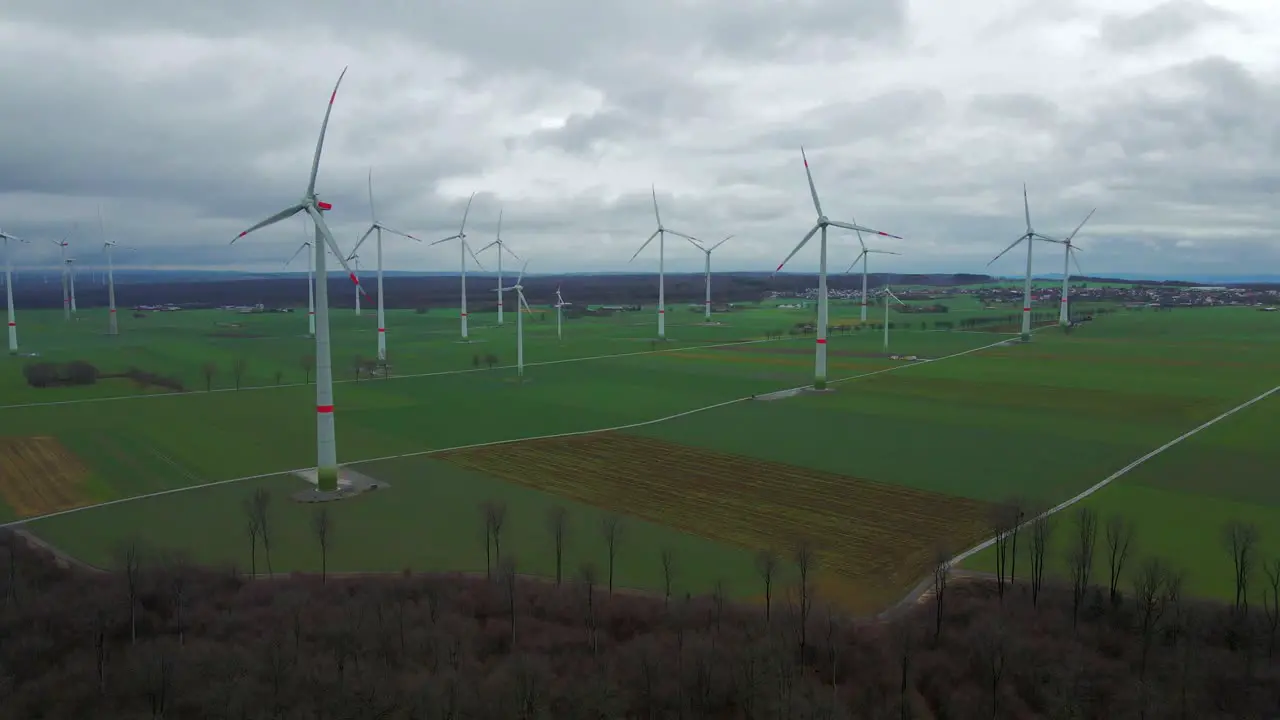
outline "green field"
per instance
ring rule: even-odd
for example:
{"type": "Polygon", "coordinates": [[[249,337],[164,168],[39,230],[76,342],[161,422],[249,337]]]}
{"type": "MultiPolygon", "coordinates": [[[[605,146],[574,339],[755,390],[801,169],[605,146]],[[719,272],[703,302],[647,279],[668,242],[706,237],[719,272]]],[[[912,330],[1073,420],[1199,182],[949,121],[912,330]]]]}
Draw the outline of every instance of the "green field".
{"type": "MultiPolygon", "coordinates": [[[[814,317],[813,309],[778,310],[774,301],[715,316],[722,325],[702,326],[700,314],[671,306],[666,343],[656,343],[653,311],[566,321],[564,341],[557,341],[554,310],[538,311],[525,324],[525,380],[516,378],[514,316],[503,328],[473,312],[471,344],[459,342],[456,312],[388,312],[390,378],[356,379],[357,358],[375,355],[374,313],[332,312],[339,460],[393,485],[390,490],[331,505],[338,528],[329,567],[334,570],[484,570],[481,502],[503,499],[511,517],[504,546],[525,571],[546,574],[553,562],[545,515],[558,502],[572,513],[567,568],[605,564],[599,527],[606,511],[628,513],[617,578],[625,586],[652,589],[661,586],[660,549],[677,554],[677,591],[702,592],[721,580],[739,597],[759,594],[751,559],[762,544],[785,546],[782,535],[750,535],[751,526],[789,528],[779,517],[719,518],[714,529],[687,520],[695,499],[704,513],[710,500],[674,478],[669,498],[636,511],[589,492],[592,476],[565,478],[582,490],[494,477],[432,456],[434,451],[472,444],[614,428],[619,434],[776,463],[919,491],[923,496],[997,503],[1014,496],[1049,505],[1068,498],[1164,443],[1275,386],[1280,366],[1280,319],[1237,308],[1106,314],[1068,334],[1044,328],[1029,345],[993,345],[1010,337],[990,332],[936,332],[933,322],[989,313],[971,299],[956,299],[951,313],[892,316],[890,353],[939,360],[914,364],[887,357],[879,330],[859,330],[831,337],[828,364],[836,392],[751,402],[746,397],[809,384],[813,372],[812,338],[786,332],[814,317]]],[[[0,437],[56,437],[88,470],[77,486],[81,503],[99,503],[239,478],[253,478],[28,521],[29,529],[85,561],[103,565],[127,538],[187,551],[202,561],[250,564],[241,503],[258,486],[273,490],[278,538],[272,552],[274,570],[313,570],[320,558],[306,525],[313,508],[286,499],[304,484],[287,472],[314,464],[314,387],[307,384],[306,315],[188,311],[121,317],[121,336],[105,337],[105,311],[98,308],[67,324],[58,312],[21,312],[22,348],[41,357],[0,357],[0,437]],[[179,394],[114,378],[87,387],[31,388],[22,380],[21,365],[36,360],[87,360],[108,374],[132,367],[180,379],[187,391],[179,394]],[[217,368],[210,393],[200,368],[209,362],[217,368]],[[247,368],[236,391],[232,368],[241,359],[247,368]]],[[[1267,478],[1280,461],[1280,446],[1273,442],[1278,403],[1267,399],[1170,449],[1084,501],[1104,515],[1123,512],[1139,523],[1139,550],[1185,564],[1194,591],[1220,597],[1233,590],[1219,528],[1229,518],[1251,519],[1261,529],[1264,557],[1280,553],[1280,493],[1267,478]]],[[[833,303],[831,324],[856,323],[856,303],[833,303]]],[[[20,510],[0,501],[0,521],[18,519],[20,510]]],[[[904,583],[898,578],[874,596],[878,603],[904,583]]],[[[991,558],[979,554],[969,566],[987,567],[991,558]]],[[[883,319],[882,308],[871,308],[870,323],[883,319]]],[[[981,539],[961,533],[957,545],[981,539]]],[[[844,578],[874,586],[877,578],[844,578]]]]}

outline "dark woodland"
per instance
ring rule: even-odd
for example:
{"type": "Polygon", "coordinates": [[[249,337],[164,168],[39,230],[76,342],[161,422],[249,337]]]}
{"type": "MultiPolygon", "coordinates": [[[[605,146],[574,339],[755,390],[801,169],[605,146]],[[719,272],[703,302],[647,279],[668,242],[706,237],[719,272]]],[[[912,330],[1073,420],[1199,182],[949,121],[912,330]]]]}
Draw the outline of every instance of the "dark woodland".
{"type": "MultiPolygon", "coordinates": [[[[1239,524],[1227,529],[1223,557],[1244,573],[1243,598],[1233,606],[1202,604],[1182,596],[1182,575],[1159,558],[1128,557],[1132,527],[1079,514],[1061,530],[1072,535],[1071,558],[1086,552],[1112,571],[1090,579],[1075,571],[1066,588],[1043,580],[1046,525],[1021,529],[1025,555],[1031,547],[1032,568],[1002,567],[997,579],[952,573],[942,564],[922,596],[881,618],[851,619],[823,604],[803,579],[773,583],[780,566],[799,562],[812,572],[808,548],[762,556],[758,606],[728,603],[723,585],[708,598],[609,591],[606,568],[581,567],[546,580],[521,577],[513,550],[497,551],[486,576],[403,574],[377,576],[271,575],[267,525],[251,523],[257,576],[228,568],[199,568],[174,555],[132,544],[119,547],[112,572],[72,567],[20,534],[0,530],[0,719],[174,718],[299,719],[723,718],[728,719],[889,718],[1268,718],[1280,711],[1280,662],[1275,661],[1280,562],[1259,563],[1253,556],[1257,531],[1239,524]],[[1116,561],[1135,569],[1132,582],[1117,586],[1116,561]],[[1264,587],[1262,608],[1248,603],[1251,581],[1264,587]]],[[[342,531],[321,508],[315,515],[312,540],[322,555],[342,542],[342,531]]],[[[245,498],[246,516],[266,523],[260,497],[245,498]]],[[[997,527],[1002,556],[1019,533],[997,527]]],[[[485,535],[500,523],[486,505],[485,535]]],[[[662,551],[663,567],[679,566],[680,557],[662,551]]]]}

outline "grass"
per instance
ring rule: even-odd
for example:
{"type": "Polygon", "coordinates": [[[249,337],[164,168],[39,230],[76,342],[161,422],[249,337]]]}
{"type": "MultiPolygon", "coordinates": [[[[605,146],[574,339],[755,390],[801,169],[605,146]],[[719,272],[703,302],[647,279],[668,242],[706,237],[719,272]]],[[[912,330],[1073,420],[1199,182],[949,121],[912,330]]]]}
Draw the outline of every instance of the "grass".
{"type": "MultiPolygon", "coordinates": [[[[1068,334],[1046,328],[1028,345],[1004,346],[899,371],[904,362],[886,358],[880,332],[865,330],[832,336],[828,372],[836,391],[772,401],[741,402],[622,432],[636,436],[817,471],[929,493],[988,504],[1016,496],[1047,505],[1065,499],[1183,432],[1274,386],[1280,351],[1275,317],[1241,308],[1111,313],[1068,334]]],[[[702,326],[700,313],[671,312],[666,343],[655,343],[652,312],[566,321],[564,342],[556,341],[554,314],[526,324],[526,360],[531,364],[522,383],[510,367],[474,370],[473,356],[494,353],[504,365],[514,357],[514,326],[488,327],[473,314],[473,344],[459,344],[454,312],[389,312],[389,345],[395,378],[354,381],[351,359],[375,353],[375,319],[335,310],[333,326],[339,458],[351,462],[487,442],[628,425],[812,382],[812,338],[784,336],[780,341],[729,346],[812,320],[814,309],[778,309],[765,303],[715,317],[721,326],[702,326]]],[[[180,376],[196,393],[159,395],[111,380],[88,388],[33,389],[21,382],[21,358],[0,358],[0,436],[55,435],[91,469],[85,489],[98,502],[232,478],[306,467],[314,462],[313,386],[305,385],[300,360],[312,351],[304,316],[184,312],[123,319],[120,338],[102,337],[85,320],[68,324],[56,313],[22,313],[23,342],[54,360],[90,359],[108,371],[137,367],[180,376]],[[221,369],[214,387],[230,386],[229,368],[240,356],[250,359],[245,385],[271,385],[280,370],[288,387],[204,393],[199,366],[212,361],[221,369]],[[209,338],[217,322],[241,322],[250,338],[209,338]],[[86,403],[19,405],[110,396],[129,398],[86,403]]],[[[334,506],[341,526],[360,538],[334,557],[334,569],[475,569],[483,559],[477,504],[492,494],[519,508],[520,558],[535,572],[546,570],[548,542],[540,518],[553,497],[577,497],[579,526],[598,525],[588,506],[632,511],[638,553],[619,567],[629,586],[656,588],[657,547],[675,544],[704,583],[725,579],[737,593],[752,593],[751,550],[782,542],[702,530],[652,508],[643,511],[545,484],[530,488],[421,456],[361,464],[358,468],[395,485],[384,494],[334,506]],[[417,521],[439,512],[446,521],[417,521]]],[[[1218,538],[1224,517],[1248,517],[1260,526],[1266,553],[1280,553],[1280,492],[1262,478],[1280,459],[1273,437],[1275,403],[1262,403],[1162,455],[1087,501],[1108,513],[1122,512],[1141,521],[1143,550],[1187,563],[1194,590],[1212,596],[1228,595],[1218,538]],[[1216,550],[1191,553],[1187,543],[1216,550]]],[[[300,481],[274,477],[94,509],[32,523],[32,529],[78,556],[102,560],[124,539],[137,532],[158,544],[181,545],[206,560],[246,559],[239,502],[258,483],[285,494],[300,481]]],[[[890,353],[936,359],[998,342],[1000,334],[920,331],[919,321],[955,320],[960,313],[1009,314],[958,298],[951,313],[890,319],[912,329],[890,331],[890,353]]],[[[282,543],[276,568],[313,568],[315,560],[302,508],[281,502],[282,543]]],[[[856,323],[856,304],[833,304],[831,324],[856,323]]],[[[872,539],[852,534],[839,542],[862,554],[872,539]]],[[[980,553],[969,566],[987,567],[991,557],[980,553]]],[[[587,489],[595,477],[567,478],[587,489]]]]}

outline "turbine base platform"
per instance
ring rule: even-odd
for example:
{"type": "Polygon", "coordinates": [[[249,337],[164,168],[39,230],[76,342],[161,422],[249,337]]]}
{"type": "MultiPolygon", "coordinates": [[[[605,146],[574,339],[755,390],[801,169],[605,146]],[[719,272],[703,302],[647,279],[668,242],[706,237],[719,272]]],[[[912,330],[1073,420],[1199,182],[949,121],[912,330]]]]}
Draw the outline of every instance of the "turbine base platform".
{"type": "Polygon", "coordinates": [[[486,342],[488,341],[484,339],[477,339],[467,338],[469,339],[454,341],[458,344],[472,344],[486,342]]]}
{"type": "Polygon", "coordinates": [[[295,475],[308,483],[310,487],[293,494],[292,498],[297,502],[312,503],[350,499],[371,491],[391,488],[391,484],[346,468],[339,468],[337,488],[331,491],[324,491],[317,488],[317,470],[312,468],[295,473],[295,475]]]}

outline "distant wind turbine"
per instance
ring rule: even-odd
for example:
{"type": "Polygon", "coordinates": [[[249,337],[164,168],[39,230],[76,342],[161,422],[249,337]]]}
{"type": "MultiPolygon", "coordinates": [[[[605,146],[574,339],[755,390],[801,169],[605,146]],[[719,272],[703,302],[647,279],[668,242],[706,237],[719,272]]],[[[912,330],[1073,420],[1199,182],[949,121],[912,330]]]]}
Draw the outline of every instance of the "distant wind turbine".
{"type": "MultiPolygon", "coordinates": [[[[503,314],[504,308],[502,284],[502,261],[504,252],[509,254],[518,262],[522,259],[509,249],[501,237],[501,230],[504,211],[500,210],[495,241],[476,252],[480,254],[493,247],[497,247],[497,278],[498,294],[497,309],[498,325],[502,326],[504,322],[503,314]]],[[[519,306],[516,311],[519,312],[519,306]]]]}
{"type": "Polygon", "coordinates": [[[306,190],[298,202],[241,232],[237,239],[300,213],[307,213],[315,225],[316,304],[318,315],[315,338],[316,346],[315,360],[317,431],[317,489],[321,491],[333,491],[337,488],[338,474],[328,307],[328,296],[325,246],[332,251],[353,282],[359,287],[359,279],[348,265],[323,217],[323,212],[332,209],[332,205],[317,198],[315,188],[325,135],[337,91],[346,72],[345,67],[332,92],[322,123],[306,190]]]}
{"type": "Polygon", "coordinates": [[[1026,270],[1024,284],[1024,299],[1021,323],[1021,340],[1028,343],[1031,338],[1031,302],[1032,280],[1032,248],[1034,240],[1061,243],[1061,241],[1039,234],[1032,229],[1029,213],[1029,206],[1026,187],[1024,182],[1024,210],[1026,222],[1026,232],[988,263],[988,267],[1010,250],[1023,241],[1027,241],[1027,251],[1026,270]]]}
{"type": "Polygon", "coordinates": [[[13,293],[12,260],[13,249],[10,243],[25,243],[26,241],[0,230],[0,243],[3,243],[5,252],[5,280],[7,305],[8,349],[10,354],[15,354],[18,350],[15,309],[13,293]]]}
{"type": "Polygon", "coordinates": [[[558,284],[555,292],[556,296],[557,324],[557,334],[558,340],[562,340],[562,311],[563,307],[571,305],[572,303],[565,302],[561,294],[561,290],[558,284]]]}
{"type": "Polygon", "coordinates": [[[78,314],[75,289],[75,257],[68,257],[65,261],[69,281],[70,301],[70,309],[72,314],[78,314]]]}
{"type": "Polygon", "coordinates": [[[886,353],[889,348],[889,303],[890,299],[896,302],[900,305],[906,306],[889,288],[886,278],[886,284],[884,288],[884,308],[885,314],[883,331],[884,335],[883,346],[886,353]]]}
{"type": "Polygon", "coordinates": [[[854,224],[832,221],[823,213],[804,150],[801,148],[808,183],[817,216],[816,223],[813,227],[774,272],[779,272],[791,258],[795,256],[813,236],[821,231],[819,276],[817,333],[815,357],[815,375],[814,390],[822,390],[826,388],[826,353],[828,312],[827,271],[827,228],[832,226],[854,231],[860,231],[897,239],[903,239],[898,236],[854,224]]]}
{"type": "Polygon", "coordinates": [[[652,241],[656,236],[659,240],[659,286],[658,309],[658,339],[665,340],[665,290],[664,286],[665,234],[669,233],[696,242],[696,239],[689,235],[666,228],[661,221],[656,195],[656,188],[651,186],[651,191],[657,225],[657,229],[636,252],[629,262],[633,261],[652,241]]]}
{"type": "Polygon", "coordinates": [[[523,295],[522,279],[528,264],[527,260],[515,283],[511,286],[493,290],[496,292],[515,291],[517,295],[517,371],[518,377],[523,377],[524,362],[523,345],[523,318],[526,310],[531,312],[523,295]]]}
{"type": "Polygon", "coordinates": [[[71,293],[69,287],[69,268],[67,254],[69,244],[68,239],[75,230],[75,225],[72,229],[61,241],[49,240],[60,248],[60,270],[63,300],[64,306],[64,320],[71,320],[72,304],[71,293]]]}
{"type": "Polygon", "coordinates": [[[377,359],[385,364],[387,356],[386,347],[386,332],[383,275],[384,268],[382,246],[382,232],[385,231],[420,243],[421,240],[413,236],[386,226],[377,220],[372,187],[372,168],[368,176],[368,189],[371,219],[371,224],[356,244],[348,260],[354,257],[362,244],[371,234],[375,234],[375,240],[377,271],[377,321],[378,325],[377,354],[377,359]]]}
{"type": "MultiPolygon", "coordinates": [[[[308,260],[307,275],[308,297],[308,322],[309,336],[314,337],[316,332],[315,294],[314,293],[315,288],[313,278],[313,271],[314,253],[308,252],[307,256],[308,260]]],[[[292,256],[284,264],[286,268],[297,255],[305,250],[311,250],[313,243],[309,240],[305,240],[298,248],[292,256]]]]}
{"type": "Polygon", "coordinates": [[[705,298],[704,302],[705,322],[710,324],[712,307],[711,298],[711,253],[734,236],[731,234],[709,248],[704,247],[697,241],[691,238],[688,240],[704,253],[705,257],[704,283],[705,289],[705,298]]]}
{"type": "Polygon", "coordinates": [[[867,248],[863,240],[861,232],[857,230],[857,236],[862,251],[855,259],[845,274],[851,273],[861,259],[863,265],[862,274],[862,283],[860,317],[861,322],[865,323],[867,319],[868,254],[902,255],[898,252],[867,248]]]}
{"type": "Polygon", "coordinates": [[[432,246],[458,239],[460,243],[461,269],[460,273],[461,289],[461,308],[460,312],[461,330],[461,337],[464,342],[468,340],[468,321],[466,287],[466,258],[469,253],[483,272],[484,268],[466,241],[465,225],[475,194],[473,192],[466,206],[459,232],[456,234],[431,243],[432,246]]]}
{"type": "Polygon", "coordinates": [[[132,251],[136,248],[120,247],[117,242],[106,240],[105,226],[100,206],[98,210],[100,229],[103,240],[103,252],[106,256],[107,261],[106,276],[108,289],[109,311],[108,335],[115,336],[119,334],[116,300],[114,285],[113,262],[113,253],[115,249],[119,249],[132,251]]]}
{"type": "Polygon", "coordinates": [[[1079,264],[1074,254],[1081,250],[1071,242],[1076,235],[1088,221],[1096,210],[1096,207],[1086,217],[1074,231],[1063,241],[1064,249],[1064,259],[1063,282],[1060,305],[1060,325],[1065,326],[1070,325],[1069,296],[1070,262],[1075,262],[1078,270],[1080,270],[1079,264]]]}

